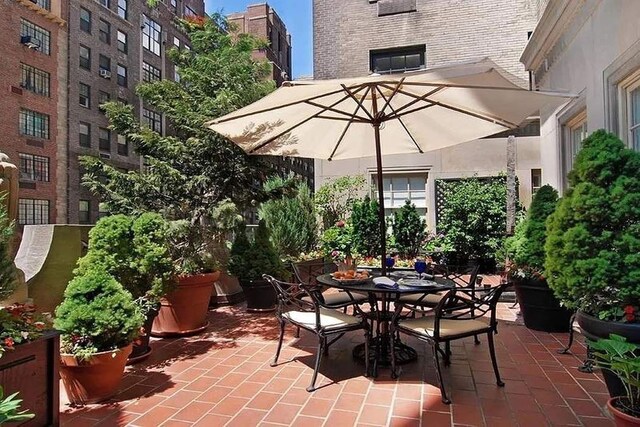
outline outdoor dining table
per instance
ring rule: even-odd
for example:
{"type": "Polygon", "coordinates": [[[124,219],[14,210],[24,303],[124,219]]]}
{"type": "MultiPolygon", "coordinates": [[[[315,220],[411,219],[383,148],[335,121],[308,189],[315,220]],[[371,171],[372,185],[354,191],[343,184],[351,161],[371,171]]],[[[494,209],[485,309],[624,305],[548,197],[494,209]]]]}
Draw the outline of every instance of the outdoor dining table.
{"type": "MultiPolygon", "coordinates": [[[[377,366],[391,366],[391,355],[389,351],[392,342],[397,364],[404,364],[417,360],[417,353],[415,349],[403,343],[396,337],[390,336],[389,327],[394,311],[392,307],[392,303],[398,302],[401,296],[408,295],[438,293],[455,288],[455,283],[445,278],[437,277],[424,280],[425,286],[414,286],[404,285],[401,277],[397,279],[388,277],[395,282],[395,286],[380,286],[373,281],[379,273],[373,270],[371,279],[361,282],[337,281],[329,274],[324,274],[317,277],[317,282],[325,286],[349,292],[367,293],[371,309],[367,314],[370,320],[374,323],[375,331],[370,344],[370,359],[373,370],[373,375],[377,377],[377,366]]],[[[359,344],[353,350],[353,357],[359,360],[364,360],[365,351],[364,344],[359,344]]],[[[402,276],[411,277],[407,272],[403,272],[402,276]]]]}

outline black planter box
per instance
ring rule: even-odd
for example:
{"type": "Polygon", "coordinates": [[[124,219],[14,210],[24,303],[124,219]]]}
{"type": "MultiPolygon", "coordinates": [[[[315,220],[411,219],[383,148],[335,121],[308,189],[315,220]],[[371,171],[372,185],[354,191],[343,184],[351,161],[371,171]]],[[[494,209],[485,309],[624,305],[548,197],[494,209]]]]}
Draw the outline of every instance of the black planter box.
{"type": "Polygon", "coordinates": [[[513,283],[518,302],[519,302],[525,326],[530,329],[547,332],[569,332],[571,327],[570,320],[572,315],[571,311],[561,306],[559,301],[555,296],[553,292],[548,286],[545,280],[514,280],[513,283]]]}
{"type": "Polygon", "coordinates": [[[271,284],[265,280],[259,279],[260,280],[246,281],[241,281],[240,284],[246,297],[247,305],[247,311],[254,312],[273,311],[276,307],[277,299],[275,290],[271,284]]]}
{"type": "Polygon", "coordinates": [[[44,336],[32,342],[16,346],[14,351],[6,351],[0,359],[0,384],[4,388],[5,397],[19,391],[18,397],[23,400],[21,409],[37,415],[33,419],[20,423],[11,423],[12,426],[16,425],[28,427],[59,426],[59,332],[47,332],[44,336]]]}

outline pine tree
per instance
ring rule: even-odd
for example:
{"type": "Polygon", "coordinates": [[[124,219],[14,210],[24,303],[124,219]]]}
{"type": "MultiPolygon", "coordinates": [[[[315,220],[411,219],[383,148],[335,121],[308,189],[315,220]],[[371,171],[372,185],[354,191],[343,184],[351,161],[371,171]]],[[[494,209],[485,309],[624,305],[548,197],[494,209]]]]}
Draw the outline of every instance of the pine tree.
{"type": "Polygon", "coordinates": [[[381,242],[379,221],[378,202],[372,199],[367,195],[363,200],[354,202],[350,219],[353,229],[353,241],[355,253],[367,257],[375,257],[380,255],[381,249],[381,242]]]}
{"type": "Polygon", "coordinates": [[[401,257],[408,259],[416,257],[419,253],[426,236],[426,221],[419,215],[415,206],[407,199],[404,205],[393,214],[393,220],[392,224],[393,234],[397,251],[401,257]]]}

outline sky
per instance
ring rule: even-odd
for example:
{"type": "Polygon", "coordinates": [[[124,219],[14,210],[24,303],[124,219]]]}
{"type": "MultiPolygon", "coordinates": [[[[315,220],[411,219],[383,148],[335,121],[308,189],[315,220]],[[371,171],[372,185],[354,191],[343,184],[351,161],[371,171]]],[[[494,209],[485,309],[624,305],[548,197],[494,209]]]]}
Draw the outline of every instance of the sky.
{"type": "MultiPolygon", "coordinates": [[[[289,32],[292,36],[292,59],[293,77],[298,78],[304,76],[311,76],[313,72],[312,67],[313,60],[312,53],[312,17],[311,0],[268,0],[267,2],[276,12],[284,22],[289,32]]],[[[206,13],[217,12],[228,14],[246,10],[246,6],[252,4],[264,3],[264,0],[205,0],[206,8],[206,13]]]]}

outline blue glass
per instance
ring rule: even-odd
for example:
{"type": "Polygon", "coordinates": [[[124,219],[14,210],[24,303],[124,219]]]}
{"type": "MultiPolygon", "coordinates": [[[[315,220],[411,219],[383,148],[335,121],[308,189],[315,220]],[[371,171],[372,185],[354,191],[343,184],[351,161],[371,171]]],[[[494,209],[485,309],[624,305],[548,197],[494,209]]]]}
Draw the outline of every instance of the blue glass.
{"type": "Polygon", "coordinates": [[[414,267],[416,271],[420,276],[424,273],[425,273],[427,269],[427,265],[426,261],[422,260],[416,260],[414,266],[414,267]]]}
{"type": "Polygon", "coordinates": [[[395,262],[395,258],[388,256],[385,263],[388,268],[392,268],[394,266],[395,262]]]}

